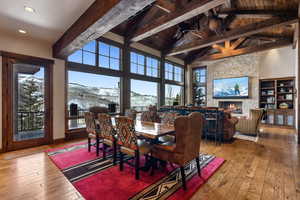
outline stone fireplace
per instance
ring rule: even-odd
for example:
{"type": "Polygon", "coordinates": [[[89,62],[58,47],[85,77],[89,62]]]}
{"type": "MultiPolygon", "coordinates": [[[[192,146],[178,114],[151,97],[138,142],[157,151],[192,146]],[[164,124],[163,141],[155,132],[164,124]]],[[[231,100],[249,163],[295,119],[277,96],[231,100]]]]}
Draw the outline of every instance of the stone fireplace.
{"type": "Polygon", "coordinates": [[[235,114],[243,114],[243,102],[239,101],[219,101],[219,108],[224,108],[222,109],[228,110],[235,114]]]}

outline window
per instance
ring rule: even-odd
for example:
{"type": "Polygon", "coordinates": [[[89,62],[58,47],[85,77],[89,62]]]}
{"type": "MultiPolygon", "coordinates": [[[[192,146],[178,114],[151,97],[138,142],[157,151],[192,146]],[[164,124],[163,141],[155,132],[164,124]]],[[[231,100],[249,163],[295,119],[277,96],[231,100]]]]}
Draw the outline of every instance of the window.
{"type": "Polygon", "coordinates": [[[116,70],[120,70],[120,66],[121,52],[120,48],[103,42],[98,42],[98,50],[97,47],[97,42],[95,41],[91,41],[91,42],[87,44],[81,49],[75,52],[71,55],[68,57],[68,61],[73,62],[89,65],[96,66],[98,62],[99,67],[111,69],[116,70]]]}
{"type": "Polygon", "coordinates": [[[130,68],[131,73],[132,73],[149,76],[152,77],[159,77],[159,62],[157,59],[133,52],[131,52],[130,57],[130,68]]]}
{"type": "Polygon", "coordinates": [[[144,81],[139,80],[131,79],[131,108],[132,108],[138,111],[146,111],[150,104],[151,105],[157,105],[158,101],[158,83],[154,82],[144,81]]]}
{"type": "Polygon", "coordinates": [[[184,103],[184,87],[176,85],[166,84],[165,87],[165,105],[171,106],[176,105],[183,105],[184,103]]]}
{"type": "Polygon", "coordinates": [[[120,112],[120,77],[115,77],[95,74],[79,72],[69,71],[68,74],[68,98],[69,120],[69,129],[81,128],[85,127],[83,113],[93,106],[101,106],[108,107],[108,104],[117,104],[117,112],[120,112]],[[70,112],[70,107],[76,105],[78,112],[74,113],[70,112]]]}
{"type": "Polygon", "coordinates": [[[71,55],[68,57],[68,61],[84,64],[89,65],[91,65],[95,66],[96,64],[96,41],[92,41],[87,44],[81,49],[75,52],[71,55]]]}
{"type": "Polygon", "coordinates": [[[183,68],[169,63],[167,61],[165,64],[165,79],[170,80],[172,80],[178,82],[183,82],[184,78],[184,72],[183,68]]]}
{"type": "Polygon", "coordinates": [[[112,45],[107,44],[103,42],[99,42],[99,66],[105,68],[107,68],[115,70],[120,70],[120,55],[121,53],[120,48],[117,47],[112,45]]]}
{"type": "Polygon", "coordinates": [[[206,89],[207,85],[207,72],[206,67],[201,67],[193,69],[193,99],[194,105],[199,106],[204,106],[207,104],[206,99],[207,93],[206,89]]]}

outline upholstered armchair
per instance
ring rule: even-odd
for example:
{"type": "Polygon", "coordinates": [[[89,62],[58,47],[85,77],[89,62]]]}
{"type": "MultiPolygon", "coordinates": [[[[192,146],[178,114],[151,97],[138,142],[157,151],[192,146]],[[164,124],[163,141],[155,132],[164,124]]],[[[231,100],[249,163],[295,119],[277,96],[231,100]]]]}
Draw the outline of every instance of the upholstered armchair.
{"type": "Polygon", "coordinates": [[[85,112],[84,114],[86,126],[86,131],[88,134],[88,149],[89,153],[91,150],[91,146],[95,146],[96,148],[96,153],[98,157],[99,155],[99,150],[100,140],[102,139],[100,135],[100,129],[97,128],[95,121],[95,115],[93,113],[89,112],[85,112]],[[94,139],[96,141],[95,144],[92,144],[92,139],[94,139]]]}
{"type": "Polygon", "coordinates": [[[116,132],[112,124],[111,117],[111,116],[105,113],[102,113],[98,114],[98,119],[100,131],[100,137],[103,138],[103,156],[104,160],[106,158],[107,146],[112,147],[113,151],[113,163],[115,166],[116,162],[117,153],[116,138],[116,132]]]}
{"type": "Polygon", "coordinates": [[[198,175],[201,176],[201,172],[199,160],[199,156],[201,137],[203,126],[203,118],[201,114],[197,112],[194,112],[187,116],[180,116],[175,119],[176,142],[172,144],[168,145],[155,145],[152,151],[152,156],[158,159],[170,162],[179,165],[181,173],[183,188],[186,189],[185,172],[184,166],[194,159],[196,160],[198,175]]]}
{"type": "Polygon", "coordinates": [[[223,126],[224,130],[224,140],[228,141],[232,140],[233,137],[236,131],[236,126],[239,120],[237,117],[232,117],[230,113],[225,112],[224,115],[225,113],[224,122],[224,128],[223,126]]]}
{"type": "Polygon", "coordinates": [[[236,127],[236,131],[240,132],[241,133],[252,135],[257,135],[258,133],[258,129],[261,119],[262,119],[263,111],[262,109],[251,109],[250,112],[250,117],[245,119],[241,118],[239,120],[236,127]]]}
{"type": "Polygon", "coordinates": [[[135,131],[134,120],[133,120],[128,117],[120,116],[122,117],[116,117],[116,121],[117,137],[118,138],[117,142],[120,147],[120,171],[123,171],[124,160],[123,158],[124,154],[130,155],[130,156],[134,157],[135,161],[134,163],[135,171],[135,178],[138,180],[140,177],[139,173],[140,167],[140,156],[149,154],[151,149],[149,144],[143,140],[138,139],[135,131]]]}

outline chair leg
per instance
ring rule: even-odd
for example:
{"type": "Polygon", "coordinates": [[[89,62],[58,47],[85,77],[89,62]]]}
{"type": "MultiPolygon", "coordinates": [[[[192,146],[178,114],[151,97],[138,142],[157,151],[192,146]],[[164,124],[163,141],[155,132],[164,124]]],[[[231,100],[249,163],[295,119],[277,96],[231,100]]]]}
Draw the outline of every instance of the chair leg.
{"type": "Polygon", "coordinates": [[[201,173],[200,162],[199,157],[196,157],[196,161],[197,169],[199,177],[201,177],[201,173]]]}
{"type": "Polygon", "coordinates": [[[185,171],[183,166],[180,167],[180,168],[182,179],[182,185],[184,190],[188,189],[186,187],[186,182],[185,171]]]}
{"type": "Polygon", "coordinates": [[[114,141],[113,144],[113,165],[116,165],[117,153],[117,148],[116,141],[114,141]]]}
{"type": "Polygon", "coordinates": [[[103,150],[102,155],[103,153],[103,159],[106,159],[106,147],[107,147],[105,143],[103,143],[103,147],[102,152],[103,150]]]}
{"type": "Polygon", "coordinates": [[[91,150],[91,138],[88,138],[88,152],[92,151],[91,150]]]}
{"type": "Polygon", "coordinates": [[[99,152],[100,148],[99,149],[100,139],[98,138],[96,138],[96,155],[99,156],[99,152]]]}
{"type": "Polygon", "coordinates": [[[120,164],[119,162],[120,171],[123,171],[123,167],[124,169],[123,164],[124,164],[123,161],[123,154],[120,150],[120,164]]]}
{"type": "Polygon", "coordinates": [[[139,180],[140,176],[139,173],[140,165],[139,167],[140,163],[140,157],[139,152],[137,149],[135,152],[135,176],[136,180],[139,180]]]}

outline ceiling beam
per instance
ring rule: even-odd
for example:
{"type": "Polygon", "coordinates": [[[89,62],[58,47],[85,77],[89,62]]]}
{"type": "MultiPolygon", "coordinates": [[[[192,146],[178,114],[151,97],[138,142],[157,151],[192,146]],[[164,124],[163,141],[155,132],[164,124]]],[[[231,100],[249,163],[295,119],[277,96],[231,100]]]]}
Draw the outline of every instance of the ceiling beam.
{"type": "Polygon", "coordinates": [[[292,44],[292,41],[288,40],[280,40],[282,41],[278,41],[270,43],[262,44],[260,45],[247,47],[239,49],[232,49],[232,50],[221,53],[218,53],[210,55],[206,55],[199,58],[194,61],[193,64],[200,62],[206,61],[210,61],[227,58],[236,56],[248,54],[252,53],[257,52],[268,50],[282,47],[287,46],[292,44]]]}
{"type": "Polygon", "coordinates": [[[154,5],[159,8],[168,13],[174,12],[176,9],[175,4],[170,2],[171,1],[165,0],[157,0],[155,4],[154,5]]]}
{"type": "Polygon", "coordinates": [[[298,17],[293,17],[295,18],[273,18],[259,22],[247,25],[238,29],[236,29],[229,31],[225,32],[223,35],[219,35],[213,36],[205,40],[198,40],[176,47],[167,54],[168,56],[172,56],[191,51],[209,46],[211,46],[214,44],[222,43],[226,41],[227,40],[232,40],[237,39],[243,37],[245,37],[265,31],[268,29],[281,26],[297,23],[298,21],[298,17]]]}
{"type": "Polygon", "coordinates": [[[134,15],[147,6],[156,1],[154,0],[96,0],[86,11],[63,35],[53,46],[53,57],[65,59],[69,55],[75,51],[83,47],[86,43],[90,41],[98,38],[115,27],[134,15]]]}
{"type": "Polygon", "coordinates": [[[211,50],[211,47],[207,47],[205,48],[204,48],[195,52],[192,53],[188,55],[185,59],[186,64],[190,64],[194,62],[196,59],[205,55],[211,50]]]}
{"type": "Polygon", "coordinates": [[[225,3],[225,0],[201,0],[203,1],[192,2],[188,4],[185,8],[177,10],[176,12],[170,13],[155,20],[148,24],[143,27],[141,27],[133,37],[131,40],[133,42],[137,42],[151,36],[155,34],[171,27],[196,16],[209,10],[225,3]]]}
{"type": "Polygon", "coordinates": [[[230,49],[233,49],[231,50],[235,49],[243,43],[246,39],[247,38],[244,37],[240,38],[234,42],[233,43],[230,47],[230,49]]]}
{"type": "Polygon", "coordinates": [[[243,10],[229,9],[225,9],[227,10],[222,10],[219,12],[219,17],[225,17],[229,15],[234,15],[238,18],[269,18],[277,16],[280,17],[292,16],[291,17],[297,16],[297,10],[243,10]]]}

